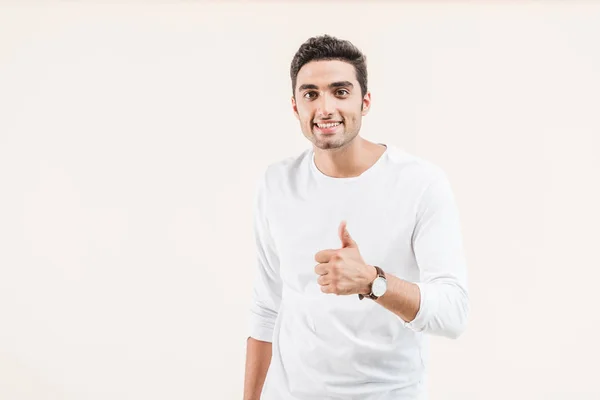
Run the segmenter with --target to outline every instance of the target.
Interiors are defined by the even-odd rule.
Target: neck
[[[358,136],[345,146],[337,149],[324,150],[319,148],[314,147],[315,155],[315,163],[318,169],[325,175],[336,178],[342,178],[355,177],[360,175],[376,163],[377,161],[385,151],[387,147],[366,140]]]

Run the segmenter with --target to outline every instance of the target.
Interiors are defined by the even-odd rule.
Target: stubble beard
[[[324,150],[329,150],[342,148],[351,142],[358,135],[358,131],[354,132],[348,132],[344,124],[344,129],[340,132],[331,137],[325,137],[323,141],[311,128],[311,135],[313,144],[318,148]]]

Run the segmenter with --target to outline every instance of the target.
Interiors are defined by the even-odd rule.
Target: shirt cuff
[[[250,319],[249,336],[257,340],[267,342],[272,342],[274,328],[273,325],[275,324],[264,321],[263,318],[252,315]]]
[[[400,318],[404,326],[416,332],[422,332],[426,327],[430,319],[431,315],[434,315],[436,311],[434,308],[437,303],[436,295],[437,295],[435,290],[430,290],[427,284],[418,282],[414,283],[419,287],[420,293],[420,302],[419,309],[415,318],[411,321],[407,322]]]

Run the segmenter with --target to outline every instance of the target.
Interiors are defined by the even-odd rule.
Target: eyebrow
[[[337,81],[339,82],[334,82],[328,85],[328,86],[331,90],[331,88],[348,87],[353,88],[354,85],[351,82],[347,81]],[[318,89],[318,86],[313,84],[302,84],[298,89],[298,91],[300,91],[308,89]]]

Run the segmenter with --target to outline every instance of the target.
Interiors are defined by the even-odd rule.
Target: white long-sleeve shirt
[[[270,165],[259,182],[256,194],[254,225],[258,259],[250,317],[250,336],[258,340],[272,342],[272,359],[262,391],[261,400],[397,400],[426,398],[425,383],[428,348],[427,333],[455,338],[465,330],[469,310],[466,265],[463,253],[458,211],[448,179],[441,168],[392,145],[387,145],[387,149],[375,164],[358,177],[334,178],[324,174],[315,166],[313,149]],[[407,322],[371,299],[359,300],[357,295],[339,296],[322,293],[317,282],[315,255],[319,250],[341,248],[338,227],[342,220],[346,220],[348,229],[366,263],[379,266],[386,272],[418,285],[421,292],[420,308],[415,320]]]

